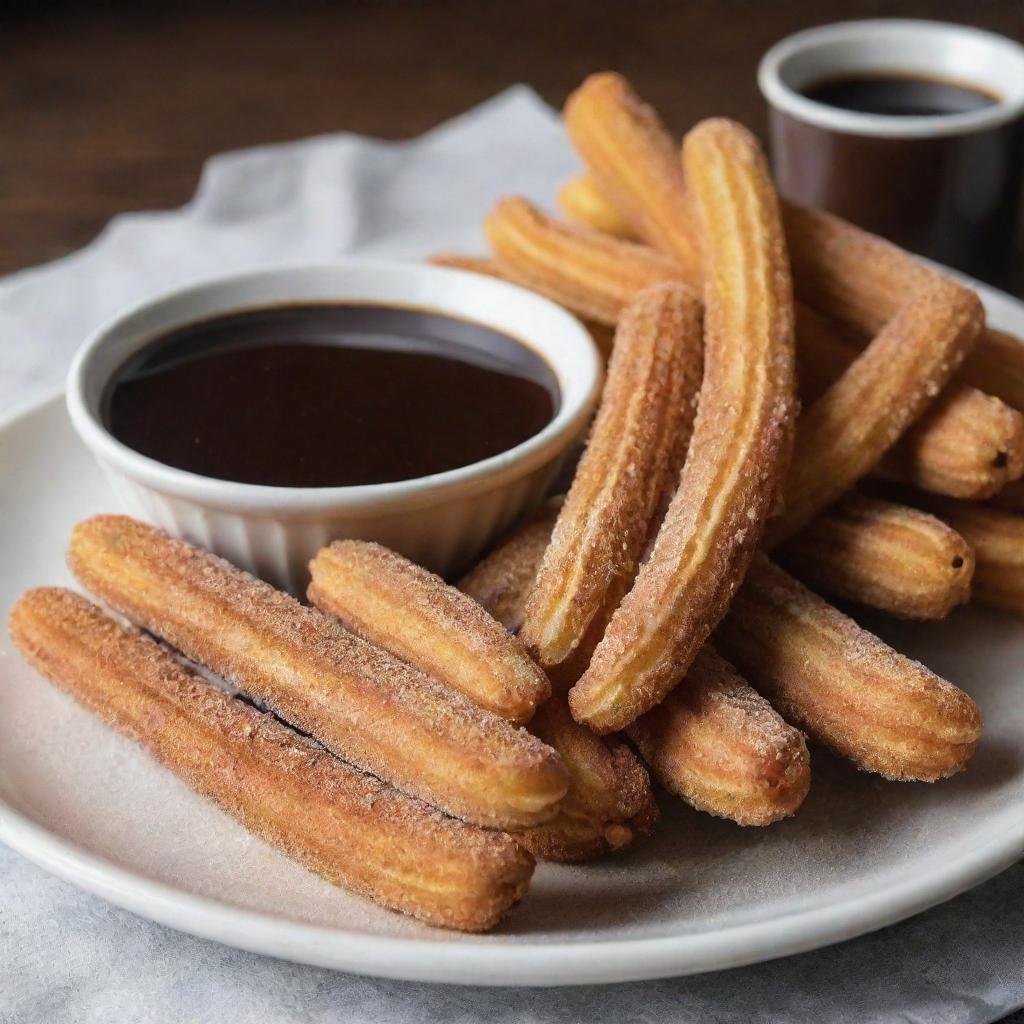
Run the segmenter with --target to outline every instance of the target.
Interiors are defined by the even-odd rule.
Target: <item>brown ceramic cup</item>
[[[766,53],[759,68],[759,85],[770,107],[770,129],[773,169],[781,194],[798,204],[825,208],[908,249],[997,284],[1008,276],[1024,163],[1024,47],[1004,37],[964,26],[928,21],[885,19],[844,22],[804,31],[779,42]],[[809,99],[805,92],[827,80],[890,75],[963,85],[992,98],[989,104],[968,112],[915,115],[866,113]]]

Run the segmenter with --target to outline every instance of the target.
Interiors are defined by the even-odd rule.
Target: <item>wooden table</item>
[[[844,17],[919,16],[967,21],[1024,39],[1024,17],[1019,0],[900,2],[836,0],[826,7],[811,0],[689,0],[682,2],[603,4],[580,0],[497,2],[437,0],[433,2],[242,5],[167,4],[143,10],[116,4],[97,12],[84,4],[21,4],[22,14],[0,22],[0,273],[52,258],[83,245],[118,211],[179,206],[192,195],[204,159],[228,149],[348,129],[394,139],[418,133],[517,82],[529,82],[555,105],[590,71],[611,67],[624,71],[678,131],[708,114],[732,115],[761,131],[765,113],[754,79],[758,57],[774,41],[799,28]]]

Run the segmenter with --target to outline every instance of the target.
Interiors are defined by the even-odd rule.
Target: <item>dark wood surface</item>
[[[0,13],[0,274],[56,257],[88,242],[115,212],[179,206],[192,195],[204,159],[223,150],[347,129],[393,139],[414,135],[517,82],[528,82],[555,105],[590,71],[615,67],[628,75],[677,132],[706,115],[727,114],[762,132],[765,111],[754,80],[758,57],[772,42],[800,28],[850,17],[925,17],[969,23],[1024,40],[1024,6],[1020,0],[834,0],[827,4],[809,0],[701,0],[617,3],[577,0],[358,2],[326,4],[47,4],[26,0]]]
[[[799,28],[844,17],[919,16],[965,21],[1024,39],[1022,0],[935,0],[931,2],[712,0],[610,3],[563,0],[496,2],[454,0],[414,3],[356,2],[331,4],[50,4],[26,1],[0,17],[0,273],[60,255],[85,243],[118,211],[179,206],[192,195],[203,160],[222,150],[346,129],[391,138],[413,135],[518,81],[529,82],[556,105],[588,71],[614,67],[628,74],[678,131],[706,114],[730,115],[761,130],[765,112],[753,78],[758,57],[774,41]]]

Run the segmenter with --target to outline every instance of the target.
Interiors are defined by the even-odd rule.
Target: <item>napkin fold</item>
[[[651,1022],[906,1022],[983,1024],[1024,1005],[1024,867],[1018,866],[957,900],[872,936],[772,963],[686,979],[559,990],[485,989],[380,981],[271,960],[180,934],[120,910],[47,875],[5,847],[0,849],[0,1024],[30,1024],[210,1021],[227,1024],[309,1021],[330,1024],[436,1020],[498,1024],[592,1020]],[[515,192],[549,204],[557,185],[578,167],[555,114],[526,87],[516,87],[417,139],[393,144],[342,134],[217,156],[206,164],[195,198],[180,210],[117,216],[91,245],[74,255],[0,280],[0,415],[59,388],[72,353],[89,332],[127,307],[178,285],[217,273],[358,254],[418,258],[443,249],[483,252],[480,221],[498,195]]]

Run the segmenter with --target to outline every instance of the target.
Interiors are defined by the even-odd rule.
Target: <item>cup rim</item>
[[[604,371],[592,336],[577,318],[549,299],[514,284],[467,271],[411,261],[353,258],[311,263],[287,264],[208,277],[162,293],[113,316],[89,335],[77,351],[67,376],[66,405],[75,431],[101,464],[168,496],[189,500],[206,506],[258,514],[315,515],[328,510],[402,508],[431,504],[450,496],[467,497],[528,473],[553,458],[581,433],[596,402]],[[166,331],[207,316],[292,302],[357,302],[417,305],[508,332],[516,341],[533,349],[548,363],[558,382],[561,400],[557,412],[541,431],[506,451],[462,467],[408,480],[360,485],[309,488],[252,484],[214,478],[170,466],[136,451],[114,437],[103,422],[98,401],[116,368],[97,369],[98,361],[114,347],[127,346],[116,365]],[[336,284],[317,298],[303,294],[257,301],[229,302],[211,312],[175,315],[172,311],[218,300],[236,290],[260,292],[263,286],[319,277],[332,274]],[[528,338],[509,331],[495,311],[507,303],[538,327]],[[135,326],[151,314],[163,314],[171,323],[147,334]],[[373,279],[375,293],[359,295],[359,289],[346,288],[346,275]],[[428,298],[432,282],[445,297],[435,302]]]
[[[973,133],[1002,126],[1024,115],[1024,47],[1008,37],[969,26],[927,19],[893,19],[847,20],[803,30],[780,40],[763,55],[758,68],[758,83],[762,94],[771,106],[799,120],[829,130],[864,136],[887,138],[932,138]],[[815,48],[847,41],[900,36],[906,37],[908,33],[948,41],[955,37],[998,50],[1005,59],[1019,62],[1021,70],[1017,80],[998,102],[975,111],[950,114],[915,116],[870,114],[837,108],[809,99],[786,81],[786,64]]]

